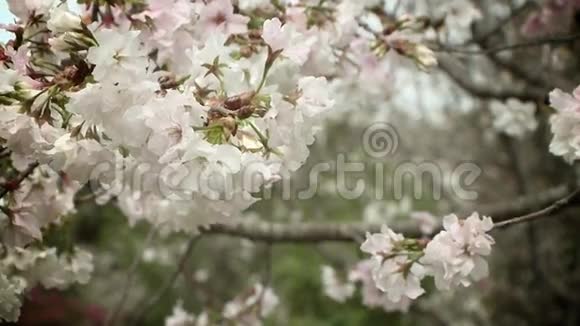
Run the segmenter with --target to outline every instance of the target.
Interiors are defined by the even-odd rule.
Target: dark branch
[[[455,53],[467,54],[476,55],[483,55],[502,52],[512,50],[535,47],[546,45],[550,45],[563,44],[570,43],[580,39],[580,33],[576,34],[537,39],[519,43],[503,45],[491,48],[482,49],[474,50],[452,47],[447,47],[443,45],[438,48],[433,50],[438,52]]]
[[[459,86],[474,96],[485,99],[494,99],[505,100],[511,98],[516,98],[525,101],[534,101],[543,99],[545,97],[545,93],[542,88],[534,87],[529,87],[525,89],[500,89],[487,85],[477,84],[471,77],[471,73],[458,65],[458,60],[445,57],[439,57],[438,59],[440,68]]]
[[[179,276],[183,271],[186,266],[195,246],[198,242],[200,238],[200,235],[193,235],[189,240],[186,248],[182,254],[175,270],[160,288],[157,293],[144,302],[142,302],[137,308],[140,310],[135,314],[134,325],[142,325],[144,320],[146,320],[146,316],[149,310],[158,304],[174,286]]]
[[[516,18],[529,9],[538,5],[528,0],[519,7],[512,10],[512,12],[502,19],[493,27],[484,32],[480,32],[471,40],[466,43],[467,44],[484,42],[501,31],[504,27],[510,23]],[[473,25],[474,32],[477,26]],[[476,33],[473,34],[476,35]]]
[[[381,224],[357,223],[338,224],[332,223],[294,223],[288,224],[257,221],[237,221],[231,223],[210,225],[200,229],[201,234],[216,235],[225,235],[257,241],[276,243],[310,243],[334,241],[339,242],[360,242],[364,237],[366,232],[379,232]],[[506,204],[492,207],[481,207],[477,209],[482,215],[491,216],[496,223],[496,228],[500,229],[512,225],[529,222],[554,215],[567,207],[578,204],[579,191],[575,191],[572,195],[565,195],[569,193],[567,187],[561,186],[533,196],[526,196],[513,200]],[[420,232],[413,223],[390,225],[393,229],[410,237],[421,237]],[[466,210],[459,215],[467,216],[474,210]]]
[[[0,198],[2,198],[11,191],[17,189],[20,185],[27,177],[31,175],[34,170],[38,167],[39,163],[36,162],[31,164],[21,173],[13,180],[9,181],[8,183],[4,185],[2,190],[0,192]]]
[[[497,223],[495,223],[494,228],[499,229],[506,228],[510,226],[518,224],[531,222],[538,219],[550,217],[555,215],[561,211],[566,208],[580,203],[580,190],[576,190],[569,195],[555,202],[551,205],[541,210],[532,213],[517,217]]]

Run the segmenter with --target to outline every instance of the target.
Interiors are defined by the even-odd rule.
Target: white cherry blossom
[[[247,32],[247,23],[249,22],[249,18],[239,14],[235,14],[231,0],[214,0],[207,3],[201,10],[198,24],[202,33],[206,37],[213,33],[220,32],[226,34],[239,34]]]
[[[565,93],[559,89],[553,90],[550,94],[550,104],[557,112],[550,118],[551,130],[554,135],[549,149],[554,155],[561,156],[569,162],[572,162],[580,157],[580,88],[576,88],[572,94]]]
[[[490,217],[480,218],[476,212],[464,220],[460,220],[455,214],[444,217],[443,224],[445,230],[436,235],[429,243],[425,249],[425,255],[420,262],[426,265],[428,273],[434,276],[437,289],[448,289],[452,286],[462,285],[467,286],[488,276],[488,264],[484,257],[491,253],[491,247],[495,243],[492,237],[487,234],[493,227],[493,223]]]
[[[535,118],[536,106],[534,103],[524,103],[516,99],[510,98],[504,103],[497,101],[492,102],[489,106],[494,117],[493,125],[496,130],[503,132],[510,136],[521,138],[527,133],[533,131],[537,128],[538,124]]]
[[[348,299],[353,296],[355,289],[354,284],[351,283],[344,280],[340,280],[335,269],[329,266],[321,266],[321,275],[324,293],[325,295],[329,297],[335,301],[343,303]]]

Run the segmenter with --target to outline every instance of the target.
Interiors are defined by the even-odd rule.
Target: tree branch
[[[521,91],[508,91],[492,89],[491,86],[479,85],[475,83],[463,72],[458,68],[457,64],[443,63],[442,69],[460,86],[475,96],[486,99],[493,98],[503,100],[512,97],[525,101],[543,99],[548,91],[555,87],[567,89],[573,86],[569,82],[554,75],[538,74],[530,72],[518,63],[500,57],[496,54],[505,51],[540,46],[548,44],[566,44],[580,39],[580,33],[542,38],[523,42],[492,47],[487,45],[487,40],[498,33],[506,25],[534,4],[527,2],[515,9],[495,26],[486,32],[477,32],[476,26],[472,25],[473,38],[463,45],[476,44],[482,49],[475,50],[465,49],[460,46],[437,44],[440,52],[469,54],[474,55],[484,55],[499,67],[510,72],[515,76],[528,83],[528,87]]]
[[[440,56],[438,59],[439,67],[459,86],[476,97],[487,99],[496,99],[505,100],[511,98],[516,98],[525,101],[534,101],[543,99],[546,94],[542,88],[534,87],[529,87],[525,89],[518,90],[512,89],[502,89],[492,88],[491,86],[483,85],[474,82],[467,70],[462,68],[457,65],[456,61],[449,58]]]
[[[123,287],[121,291],[121,295],[113,311],[109,316],[105,324],[107,326],[116,324],[117,319],[121,313],[128,297],[129,292],[130,288],[133,283],[133,280],[140,265],[143,255],[143,253],[152,242],[157,231],[156,225],[152,225],[144,241],[141,249],[136,252],[132,262],[127,273],[125,281]]]
[[[163,298],[174,286],[179,276],[186,266],[195,246],[201,237],[198,235],[193,235],[189,240],[185,249],[180,258],[176,269],[160,288],[156,294],[147,298],[145,302],[141,302],[138,307],[139,311],[135,315],[133,325],[142,325],[144,320],[146,320],[146,316],[150,309],[159,303]]]
[[[332,241],[339,242],[360,242],[364,237],[366,232],[379,232],[381,224],[359,223],[292,223],[288,224],[257,221],[237,221],[229,223],[215,224],[200,228],[201,234],[214,235],[225,235],[257,241],[276,243],[312,243]],[[530,222],[534,220],[551,216],[572,205],[580,204],[578,200],[580,189],[567,196],[569,192],[567,187],[561,186],[536,195],[521,197],[499,206],[483,206],[476,210],[484,215],[490,216],[496,221],[495,228],[500,229],[517,224]],[[393,229],[410,237],[421,237],[420,232],[414,223],[392,225]],[[464,216],[469,214],[474,210],[466,210],[460,214]]]
[[[476,50],[472,50],[453,47],[449,47],[442,45],[438,48],[433,50],[438,52],[455,53],[478,55],[483,55],[502,52],[510,50],[514,50],[524,48],[536,47],[544,45],[548,45],[563,44],[570,43],[580,39],[580,33],[576,34],[544,38],[541,38],[520,43],[508,44],[495,47]]]
[[[507,15],[502,19],[493,27],[484,32],[476,33],[479,34],[472,39],[465,43],[467,44],[478,43],[486,41],[490,38],[495,35],[499,32],[507,25],[523,13],[537,5],[533,2],[527,1],[517,8],[513,9],[510,14]],[[473,29],[475,32],[475,25],[473,25]]]
[[[38,167],[39,163],[35,162],[29,165],[25,170],[16,177],[16,179],[10,181],[5,185],[4,185],[2,190],[0,192],[0,199],[4,197],[7,193],[14,190],[18,188],[23,181],[29,176],[31,175],[34,170]]]
[[[494,229],[501,229],[506,228],[510,226],[523,223],[527,223],[535,220],[552,216],[560,212],[564,209],[573,205],[580,204],[580,189],[576,190],[569,195],[555,202],[551,205],[541,210],[532,213],[517,217],[494,224]]]
[[[292,223],[288,224],[280,223],[272,223],[260,221],[239,221],[231,223],[215,224],[203,227],[199,231],[204,234],[226,235],[243,238],[255,241],[276,242],[303,243],[312,243],[329,241],[344,242],[348,242],[357,241],[364,238],[365,232],[377,232],[381,229],[379,224],[359,223]],[[416,234],[416,230],[411,227],[399,227],[398,229],[410,234]]]

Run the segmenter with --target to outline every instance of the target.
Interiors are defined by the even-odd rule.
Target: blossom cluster
[[[41,246],[46,230],[57,228],[75,215],[76,207],[88,191],[99,204],[113,202],[125,213],[131,225],[146,221],[166,231],[196,232],[199,226],[234,218],[260,198],[255,193],[289,175],[305,163],[315,136],[353,80],[364,80],[374,87],[364,87],[364,94],[382,94],[380,83],[386,82],[391,67],[404,60],[425,71],[437,64],[436,55],[423,43],[423,35],[431,23],[428,18],[408,16],[394,17],[382,10],[380,0],[327,2],[297,1],[191,1],[187,0],[111,1],[86,1],[82,12],[71,11],[64,0],[8,0],[9,9],[16,18],[14,23],[0,26],[15,36],[0,48],[0,153],[3,193],[0,197],[0,232],[3,245],[10,250]],[[10,298],[22,297],[22,283],[5,279]],[[3,300],[2,308],[14,312],[13,300]]]
[[[488,265],[485,257],[490,255],[494,240],[488,233],[494,226],[490,217],[480,217],[477,212],[464,219],[459,219],[455,214],[443,217],[443,229],[431,239],[408,239],[384,225],[380,233],[368,234],[360,249],[372,257],[356,264],[349,274],[347,279],[340,279],[328,266],[323,269],[323,282],[326,294],[335,301],[343,302],[354,294],[354,284],[360,283],[363,305],[374,308],[378,307],[388,312],[395,311],[408,311],[412,301],[426,293],[421,283],[426,276],[432,276],[438,290],[448,290],[461,285],[465,287],[488,276]]]
[[[48,289],[65,289],[74,284],[86,284],[90,279],[93,268],[92,255],[87,251],[77,248],[71,253],[58,253],[56,248],[39,249],[31,248],[11,248],[2,253],[4,258],[0,261],[0,296],[2,304],[0,306],[0,319],[8,321],[16,322],[20,314],[21,296],[28,290],[40,285]]]
[[[281,9],[269,3],[241,3],[242,12],[228,0],[219,0],[203,3],[184,1],[153,1],[142,7],[91,4],[85,15],[78,16],[63,4],[47,0],[39,2],[9,1],[10,8],[20,21],[9,29],[19,37],[7,44],[1,69],[1,93],[0,136],[16,170],[23,171],[29,164],[40,163],[44,170],[51,169],[70,184],[68,199],[89,182],[101,204],[114,197],[132,224],[143,219],[169,230],[194,231],[198,225],[237,215],[257,200],[253,194],[300,167],[308,156],[308,148],[325,117],[335,104],[326,76],[336,76],[332,82],[366,71],[376,73],[376,66],[388,61],[387,54],[408,57],[424,70],[437,63],[433,53],[413,37],[428,25],[428,21],[409,16],[388,20],[369,4],[340,3],[337,8],[298,3]],[[29,239],[40,239],[39,231],[57,217],[34,217],[23,229]],[[358,24],[358,16],[373,14],[373,23]],[[322,44],[329,49],[312,51],[314,44]],[[257,11],[268,13],[257,22]],[[192,212],[203,213],[204,217],[192,218]],[[68,206],[59,215],[74,210]],[[349,64],[335,61],[341,58]]]

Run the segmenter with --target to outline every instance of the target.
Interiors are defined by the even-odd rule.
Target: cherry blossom
[[[202,34],[213,32],[220,32],[226,34],[239,34],[247,32],[247,25],[249,18],[239,14],[235,14],[232,4],[230,0],[214,0],[207,3],[201,10],[198,24]]]
[[[304,64],[308,57],[310,50],[310,48],[313,44],[314,39],[305,37],[297,32],[292,25],[288,24],[283,25],[277,17],[264,22],[263,28],[262,37],[266,43],[274,53],[281,51],[282,55],[287,57],[298,64]]]
[[[417,212],[413,212],[409,215],[411,219],[416,221],[419,226],[421,232],[425,235],[431,235],[435,231],[439,224],[435,216],[428,212],[419,211]]]
[[[0,319],[10,322],[14,322],[18,321],[20,314],[20,310],[22,303],[20,298],[26,286],[25,280],[21,278],[10,278],[3,274],[0,274],[0,299],[2,303],[0,306]]]
[[[87,60],[96,65],[93,75],[97,81],[103,81],[106,76],[114,76],[114,78],[119,78],[121,74],[133,73],[136,76],[143,76],[146,72],[147,62],[146,51],[139,40],[139,32],[135,31],[128,31],[123,33],[118,31],[104,29],[96,32],[94,35],[98,44],[103,44],[102,46],[92,47],[87,54]]]
[[[338,109],[350,110],[354,107],[380,107],[393,92],[398,70],[429,70],[437,65],[437,57],[426,40],[430,21],[420,16],[381,14],[380,1],[298,1],[224,0],[202,1],[170,0],[90,2],[79,15],[58,0],[8,0],[8,6],[17,19],[8,29],[15,37],[0,48],[0,137],[3,168],[0,231],[4,251],[0,266],[0,319],[17,321],[22,299],[33,286],[63,290],[76,283],[87,284],[94,269],[92,254],[76,244],[55,248],[46,243],[48,230],[58,233],[68,218],[75,218],[83,193],[89,191],[96,204],[116,206],[131,226],[147,223],[165,236],[178,232],[193,236],[214,224],[237,222],[245,218],[243,212],[261,198],[259,191],[285,180],[307,162],[312,144],[328,119],[338,117]],[[408,311],[411,302],[425,293],[421,280],[431,274],[438,288],[467,285],[488,275],[486,257],[490,255],[493,239],[487,234],[494,225],[489,218],[480,219],[476,213],[462,221],[453,215],[444,218],[444,229],[430,240],[426,237],[437,230],[436,220],[428,213],[411,214],[425,237],[421,239],[407,238],[384,225],[380,233],[368,234],[359,249],[371,257],[357,264],[343,280],[332,267],[322,266],[323,293],[339,303],[351,298],[360,282],[364,305],[391,311]],[[165,325],[211,325],[215,314],[233,325],[259,325],[281,302],[270,286],[256,282],[248,292],[240,294],[215,311],[203,310],[194,316],[177,303]],[[555,90],[551,95],[551,105],[558,111],[551,120],[555,137],[549,150],[573,161],[580,149],[577,120],[580,97]],[[534,107],[508,100],[509,110],[494,109],[496,128],[516,137],[535,128]],[[463,29],[482,16],[473,6],[458,7],[446,19],[451,29]],[[410,202],[403,200],[386,210],[392,215],[409,215]],[[381,212],[370,222],[385,221]],[[561,14],[557,9],[550,7],[552,15]]]
[[[438,289],[446,290],[459,285],[467,286],[488,276],[488,264],[484,257],[490,255],[494,241],[492,237],[487,234],[493,227],[493,223],[490,217],[480,218],[477,212],[464,219],[460,219],[455,215],[448,215],[443,218],[443,224],[444,230],[435,235],[432,240],[422,240],[406,239],[384,225],[380,233],[368,234],[366,240],[361,246],[361,251],[373,255],[370,259],[357,267],[351,275],[351,279],[362,282],[363,288],[367,286],[369,269],[375,287],[386,295],[388,299],[386,303],[370,289],[366,289],[368,302],[373,305],[395,303],[395,305],[390,305],[391,309],[404,309],[409,306],[407,301],[416,299],[424,293],[421,283],[426,276],[433,276]]]
[[[53,6],[56,0],[8,0],[9,9],[14,15],[23,20],[27,20],[30,14],[34,13],[36,15],[46,15]]]
[[[348,282],[343,281],[339,280],[336,270],[329,266],[322,266],[321,271],[321,275],[323,287],[325,295],[338,302],[344,302],[353,295],[355,289],[354,285]]]
[[[534,116],[535,115],[536,107],[534,103],[524,103],[514,98],[506,100],[505,104],[501,102],[495,101],[490,104],[490,108],[494,118],[493,125],[496,130],[503,132],[510,136],[521,138],[527,133],[536,129],[538,124]]]
[[[51,30],[54,33],[63,33],[76,30],[82,30],[82,22],[80,16],[74,14],[64,9],[56,9],[52,14],[50,19],[47,23],[47,28]]]
[[[93,263],[91,254],[79,248],[68,254],[58,254],[56,248],[50,248],[41,250],[33,248],[12,248],[3,253],[4,257],[0,264],[0,295],[2,299],[0,307],[0,319],[7,321],[17,321],[20,313],[21,297],[26,291],[40,284],[47,288],[65,289],[75,283],[86,284],[93,271]]]
[[[182,302],[178,302],[174,307],[171,315],[165,319],[165,326],[210,326],[207,313],[203,313],[196,317],[183,309]]]
[[[474,281],[478,281],[488,276],[488,265],[484,257],[489,255],[494,241],[492,237],[487,234],[493,227],[493,223],[490,217],[480,218],[476,212],[464,220],[459,220],[456,215],[448,215],[443,218],[444,231],[440,232],[430,241],[425,249],[425,255],[420,262],[426,264],[428,273],[434,276],[437,288],[444,289],[459,285],[468,286]]]
[[[550,105],[557,111],[550,119],[552,133],[554,134],[550,147],[550,152],[555,155],[564,157],[567,161],[571,162],[580,157],[580,89],[577,88],[571,95],[558,89],[553,90],[550,94]]]
[[[403,312],[407,312],[411,304],[412,300],[406,297],[402,297],[398,302],[391,300],[387,294],[378,289],[373,278],[373,268],[375,263],[372,259],[369,259],[358,262],[352,269],[349,275],[349,280],[353,282],[361,284],[361,292],[363,305],[373,308],[381,308],[387,312],[399,311]]]
[[[262,318],[269,316],[279,303],[279,299],[278,298],[271,288],[265,287],[260,283],[256,283],[249,294],[240,296],[229,302],[224,306],[223,315],[226,319],[238,325],[253,325],[257,326],[262,324],[261,322]]]

